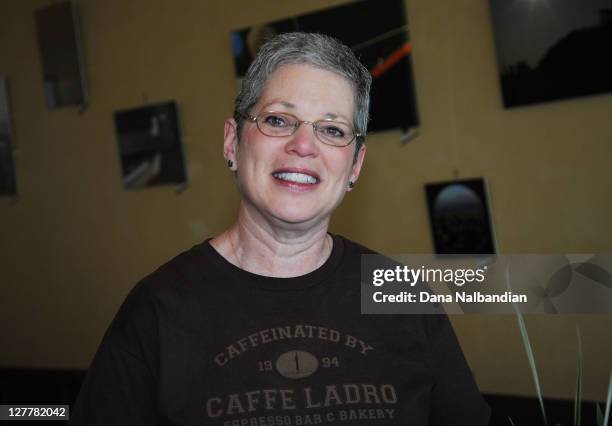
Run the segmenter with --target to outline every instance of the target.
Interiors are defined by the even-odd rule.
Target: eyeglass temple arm
[[[239,116],[240,116],[248,120],[248,121],[255,122],[257,121],[257,117],[251,116],[250,114],[236,110],[234,112],[235,117],[236,115]]]

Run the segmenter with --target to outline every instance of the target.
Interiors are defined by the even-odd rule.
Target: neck
[[[221,234],[212,240],[211,244],[226,260],[244,270],[261,275],[277,277],[293,277],[303,275],[313,271],[322,265],[330,255],[333,243],[331,237],[327,234],[328,220],[314,226],[305,227],[292,224],[285,224],[267,221],[256,220],[258,215],[241,205],[237,222]]]

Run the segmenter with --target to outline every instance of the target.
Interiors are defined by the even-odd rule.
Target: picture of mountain
[[[491,0],[491,6],[504,107],[510,107],[609,92],[612,91],[612,6],[612,0]]]

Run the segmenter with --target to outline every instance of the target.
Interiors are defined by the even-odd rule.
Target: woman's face
[[[226,158],[234,162],[244,207],[266,220],[286,224],[302,224],[307,229],[328,220],[331,214],[340,203],[347,191],[349,180],[354,182],[358,177],[365,153],[365,146],[361,148],[354,163],[355,140],[349,146],[339,147],[326,145],[317,139],[310,124],[302,124],[292,136],[272,137],[262,134],[253,122],[245,121],[240,142],[237,142],[236,125],[233,119],[226,120],[224,151]],[[250,112],[254,117],[265,111],[288,112],[302,121],[312,122],[327,118],[348,123],[352,128],[354,107],[354,97],[349,83],[342,77],[334,73],[303,64],[284,65],[270,75],[258,102]]]

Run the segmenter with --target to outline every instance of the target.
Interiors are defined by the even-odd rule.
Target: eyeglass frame
[[[353,136],[350,141],[343,145],[337,145],[329,143],[321,139],[318,134],[316,125],[320,122],[338,122],[332,119],[321,119],[313,122],[299,119],[298,117],[293,114],[281,111],[266,110],[262,111],[257,115],[253,116],[248,113],[236,110],[234,115],[239,115],[251,122],[256,124],[257,129],[264,135],[270,137],[287,137],[294,134],[302,124],[308,124],[312,126],[314,134],[317,140],[326,145],[334,147],[341,148],[351,145],[355,140],[363,142],[365,138],[363,134],[357,133],[353,127],[345,123],[351,130]],[[287,135],[270,135],[263,132],[259,125],[258,119],[261,115],[268,113],[276,113],[290,116],[296,119],[297,125],[293,126],[293,131]]]

